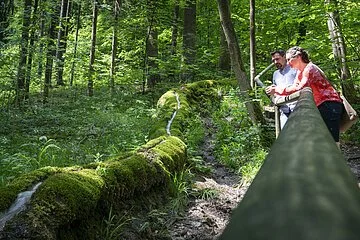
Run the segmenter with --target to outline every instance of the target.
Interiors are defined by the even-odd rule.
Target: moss
[[[42,208],[47,205],[52,211],[50,215],[56,215],[57,217],[63,215],[67,217],[75,214],[75,213],[79,214],[79,217],[86,215],[89,209],[96,206],[98,200],[104,184],[103,179],[96,174],[94,170],[85,169],[80,171],[63,173],[57,174],[50,177],[42,184],[34,195],[33,204],[36,208]],[[54,212],[55,208],[57,212]],[[72,220],[69,219],[65,221]]]
[[[222,96],[222,93],[220,89],[225,88],[228,86],[236,86],[236,81],[229,79],[220,81],[208,80],[187,84],[178,89],[174,89],[170,90],[161,96],[157,103],[158,108],[157,113],[153,116],[156,120],[150,132],[149,137],[151,139],[159,137],[163,135],[167,135],[166,128],[168,122],[171,118],[174,111],[177,111],[177,114],[171,125],[170,132],[172,136],[176,136],[184,140],[184,136],[183,134],[186,127],[186,120],[193,110],[190,106],[195,106],[205,111],[211,106],[215,106],[220,100]],[[178,105],[175,93],[177,94],[180,101],[180,109],[178,109]]]
[[[59,172],[63,171],[63,169],[55,167],[44,167],[26,174],[22,175],[4,187],[0,188],[0,212],[2,212],[9,208],[16,198],[19,193],[27,190],[37,183],[42,181],[49,176]]]
[[[189,104],[193,104],[201,108],[205,109],[213,104],[219,102],[216,100],[220,100],[222,96],[222,91],[219,89],[226,88],[229,86],[236,87],[237,85],[236,81],[229,79],[217,81],[212,80],[208,80],[200,81],[188,84],[182,90],[187,97]]]
[[[158,109],[157,113],[154,117],[157,119],[149,134],[150,138],[151,139],[159,137],[163,135],[168,135],[166,128],[174,113],[176,110],[176,117],[172,121],[170,128],[170,135],[179,137],[183,138],[184,127],[184,123],[186,118],[190,113],[188,104],[185,95],[176,91],[178,90],[170,90],[162,96],[159,100],[157,105]],[[176,99],[175,92],[178,96],[178,100]],[[179,99],[180,104],[177,103]]]
[[[156,146],[152,149],[152,150],[159,154],[159,157],[161,161],[162,161],[169,171],[174,172],[181,169],[184,165],[186,161],[186,147],[185,145],[179,138],[175,137],[168,137],[167,139],[162,142],[163,143]]]
[[[145,150],[150,149],[154,147],[162,142],[168,138],[166,137],[168,136],[164,135],[157,138],[153,139],[150,140],[139,149],[138,152],[141,152]]]

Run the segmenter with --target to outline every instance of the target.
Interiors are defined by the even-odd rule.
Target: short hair
[[[285,52],[284,50],[280,49],[278,50],[274,50],[276,51],[271,52],[271,56],[276,55],[274,54],[278,54],[283,57],[284,57],[286,53]]]
[[[286,53],[291,55],[289,56],[294,57],[299,56],[301,57],[303,62],[308,63],[310,62],[308,53],[307,52],[307,51],[302,48],[298,46],[294,46],[294,47],[288,49]]]

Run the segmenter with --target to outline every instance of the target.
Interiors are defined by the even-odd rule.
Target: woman
[[[297,74],[293,85],[286,87],[275,86],[273,85],[266,88],[266,93],[270,95],[276,94],[281,95],[288,95],[305,87],[309,87],[312,89],[315,103],[318,108],[325,123],[339,148],[340,122],[343,109],[341,97],[329,82],[321,69],[310,61],[307,52],[300,47],[296,46],[289,49],[286,54],[287,63],[293,68],[297,69]]]

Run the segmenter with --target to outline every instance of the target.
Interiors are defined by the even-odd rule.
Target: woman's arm
[[[271,95],[275,94],[280,95],[288,95],[297,91],[298,91],[303,88],[308,84],[309,78],[309,71],[306,67],[303,72],[298,71],[293,85],[286,87],[275,86],[273,85],[267,88],[266,89],[266,93]]]

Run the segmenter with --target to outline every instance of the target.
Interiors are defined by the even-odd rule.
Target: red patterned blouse
[[[277,86],[275,89],[275,93],[279,95],[288,95],[301,89],[305,87],[309,87],[312,89],[315,103],[317,107],[324,102],[329,101],[342,102],[342,101],[339,95],[332,85],[328,81],[322,71],[314,64],[310,62],[305,68],[302,72],[298,70],[295,80],[293,85],[288,87],[281,87]]]

